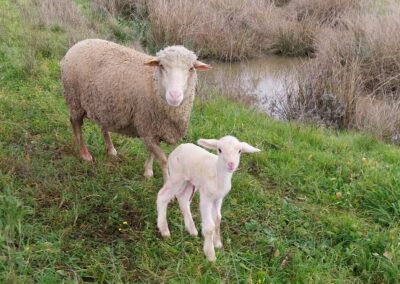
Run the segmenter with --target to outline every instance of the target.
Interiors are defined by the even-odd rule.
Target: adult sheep
[[[161,141],[174,145],[178,140],[186,134],[195,94],[196,70],[204,71],[210,69],[208,65],[197,60],[197,56],[191,51],[182,46],[170,46],[160,51],[153,57],[135,50],[108,41],[97,39],[89,39],[79,42],[69,49],[61,63],[62,79],[66,101],[69,108],[71,122],[74,134],[79,144],[81,157],[87,161],[91,161],[92,157],[87,148],[82,137],[82,131],[83,119],[86,117],[94,121],[101,127],[108,154],[113,156],[117,154],[112,142],[109,132],[114,132],[133,137],[139,137],[145,144],[149,152],[148,157],[144,165],[144,177],[153,177],[153,162],[154,156],[159,163],[165,181],[167,176],[166,162],[167,158],[160,146]]]

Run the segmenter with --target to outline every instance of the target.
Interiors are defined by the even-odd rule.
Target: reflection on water
[[[216,87],[225,95],[237,98],[246,101],[251,101],[255,103],[265,111],[272,115],[271,110],[271,105],[276,103],[276,100],[284,99],[284,91],[283,84],[293,73],[295,68],[301,64],[303,60],[296,58],[289,58],[274,56],[245,61],[237,63],[211,63],[213,70],[206,72],[202,76],[207,87],[212,86]]]

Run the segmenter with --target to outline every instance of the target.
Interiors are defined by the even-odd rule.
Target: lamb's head
[[[260,150],[252,146],[245,142],[241,142],[236,138],[232,136],[226,136],[218,140],[216,139],[199,139],[197,143],[205,148],[217,150],[218,154],[218,162],[227,172],[233,173],[238,168],[240,161],[240,157],[241,153],[249,153],[260,152]]]
[[[191,95],[192,90],[194,89],[197,77],[196,70],[203,71],[210,69],[210,66],[197,60],[197,56],[191,51],[182,46],[170,46],[158,52],[155,57],[145,63],[145,65],[157,67],[156,75],[158,80],[158,86],[157,86],[159,95],[171,106],[177,107],[182,103],[184,99]]]

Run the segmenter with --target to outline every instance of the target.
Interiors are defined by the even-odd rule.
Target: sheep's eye
[[[241,150],[238,151],[240,155],[241,151]]]
[[[218,147],[218,152],[221,153],[222,153],[222,150],[219,148]]]
[[[161,64],[160,63],[159,67],[162,71],[163,70],[165,69],[163,65]]]
[[[194,67],[192,67],[188,70],[191,72],[193,72],[194,71]]]

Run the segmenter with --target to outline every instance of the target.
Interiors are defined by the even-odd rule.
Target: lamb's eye
[[[241,151],[241,150],[238,151],[240,155]]]
[[[163,65],[161,64],[160,63],[159,67],[162,71],[163,70],[165,69]]]
[[[188,70],[191,72],[193,72],[194,71],[194,67],[192,67]]]
[[[222,150],[219,148],[218,147],[218,152],[221,153],[222,153]]]

